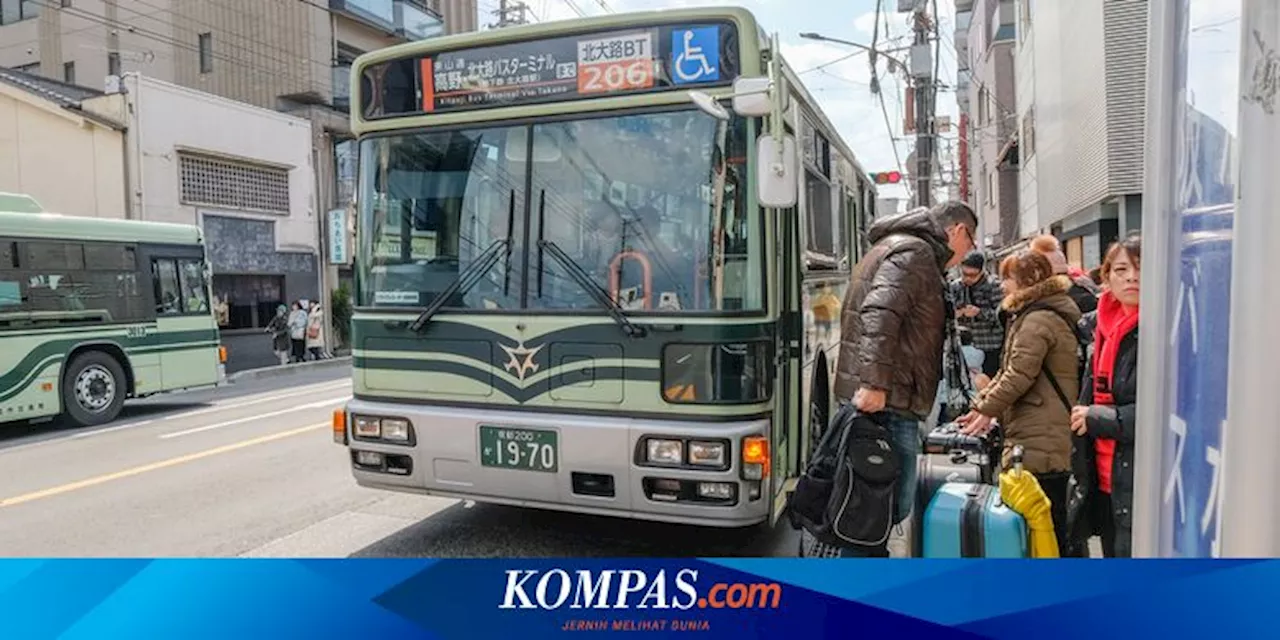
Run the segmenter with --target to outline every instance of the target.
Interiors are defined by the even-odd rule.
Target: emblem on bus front
[[[500,346],[508,355],[511,359],[502,367],[506,370],[511,371],[521,383],[529,373],[535,373],[539,370],[539,366],[534,360],[537,353],[546,345],[541,345],[532,349],[525,347],[521,340],[516,347]]]

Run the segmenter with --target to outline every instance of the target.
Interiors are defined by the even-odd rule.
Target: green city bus
[[[875,206],[876,187],[749,11],[718,8],[621,14],[464,34],[400,45],[362,55],[353,66],[351,119],[359,140],[353,336],[353,399],[334,415],[334,440],[349,449],[353,476],[361,486],[536,508],[717,527],[741,527],[776,521],[815,437],[834,408],[831,388],[839,339],[839,306]]]
[[[215,385],[222,379],[225,355],[210,302],[209,273],[201,230],[192,226],[136,221],[100,219],[44,213],[0,211],[0,423],[64,416],[78,426],[100,425],[116,419],[125,400],[174,390]]]

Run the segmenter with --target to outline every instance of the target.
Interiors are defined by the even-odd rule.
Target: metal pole
[[[913,67],[922,67],[926,70],[914,77],[916,110],[916,162],[916,197],[918,206],[929,207],[932,203],[931,178],[932,178],[933,136],[932,72],[928,63],[916,65],[920,51],[927,51],[929,39],[929,17],[922,2],[914,14],[914,30]]]

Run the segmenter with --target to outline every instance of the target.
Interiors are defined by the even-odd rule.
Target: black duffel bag
[[[819,542],[830,546],[871,549],[883,547],[887,543],[893,524],[898,481],[902,470],[888,430],[872,415],[861,414],[849,402],[842,402],[788,500],[787,514],[793,528],[805,530]]]

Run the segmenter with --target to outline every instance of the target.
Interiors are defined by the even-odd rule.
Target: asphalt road
[[[333,368],[243,382],[216,389],[169,395],[128,403],[120,419],[105,427],[78,429],[58,424],[0,426],[0,556],[317,557],[684,556],[795,555],[799,538],[788,528],[725,531],[562,514],[368,490],[356,486],[350,474],[346,450],[331,443],[330,412],[350,395],[350,369]]]

